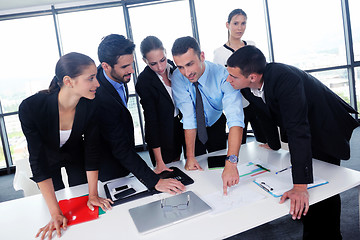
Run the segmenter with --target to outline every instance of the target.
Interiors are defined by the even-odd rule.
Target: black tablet
[[[225,167],[225,157],[226,159],[227,155],[219,155],[217,156],[209,156],[208,159],[208,169],[220,169]]]
[[[171,178],[175,179],[179,181],[184,185],[189,185],[193,183],[195,181],[186,174],[178,168],[176,167],[169,167],[174,171],[164,171],[159,174],[158,174],[161,179],[164,179]]]

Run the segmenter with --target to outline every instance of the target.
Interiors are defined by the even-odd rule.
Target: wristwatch
[[[232,155],[228,156],[224,159],[232,163],[238,163],[238,157],[235,155]]]

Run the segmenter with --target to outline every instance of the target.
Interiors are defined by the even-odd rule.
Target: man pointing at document
[[[225,126],[227,122],[229,128],[228,143],[228,151],[224,170],[222,174],[223,186],[224,194],[227,194],[227,187],[233,186],[239,182],[239,174],[237,168],[238,156],[243,132],[244,120],[242,105],[242,97],[240,91],[233,89],[226,80],[228,73],[223,66],[206,61],[204,55],[195,39],[191,37],[183,37],[177,39],[174,43],[172,49],[173,58],[178,68],[173,72],[172,87],[173,94],[176,106],[183,114],[183,126],[185,135],[187,162],[186,160],[185,170],[202,170],[194,156],[220,150],[226,148],[226,131]]]

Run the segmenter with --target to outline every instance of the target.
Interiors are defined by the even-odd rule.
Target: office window
[[[192,36],[191,20],[190,15],[189,5],[188,1],[179,1],[175,2],[171,2],[144,6],[138,6],[129,8],[130,19],[134,41],[136,45],[136,56],[140,73],[146,65],[143,61],[140,51],[140,44],[143,39],[148,36],[151,35],[158,37],[162,42],[167,52],[167,57],[172,60],[171,50],[173,43],[177,38],[185,36]]]
[[[42,16],[29,18],[4,21],[0,21],[0,30],[1,34],[0,43],[0,50],[1,54],[0,61],[0,66],[2,66],[2,71],[0,71],[0,98],[4,113],[17,111],[19,105],[23,99],[35,93],[40,90],[48,87],[55,73],[55,66],[59,56],[57,48],[56,38],[54,28],[53,20],[51,16]]]
[[[0,40],[0,50],[1,54],[0,63],[3,67],[0,73],[0,98],[4,113],[16,112],[21,101],[27,97],[39,91],[48,87],[55,73],[55,66],[59,56],[57,46],[56,38],[52,16],[43,16],[23,19],[0,21],[0,31],[2,34]],[[26,157],[27,152],[26,147],[26,142],[20,126],[17,114],[4,117],[10,148],[11,155],[14,163],[19,159]],[[0,168],[6,166],[2,149],[1,148],[0,159]]]
[[[275,61],[294,65],[305,70],[346,64],[346,57],[341,7],[341,1],[335,0],[319,0],[315,1],[311,0],[295,1],[269,0],[269,11],[273,37],[274,51],[274,55]]]
[[[92,10],[60,14],[58,16],[64,53],[73,52],[73,51],[82,53],[88,55],[95,61],[98,66],[99,63],[97,50],[102,38],[112,33],[124,35],[126,38],[126,30],[124,20],[122,7],[109,8]]]
[[[249,40],[255,42],[256,46],[263,52],[265,56],[268,56],[268,50],[266,29],[263,6],[262,0],[254,0],[250,1],[242,0],[228,0],[223,2],[203,0],[196,0],[195,4],[199,33],[199,37],[202,50],[205,52],[205,58],[210,61],[213,61],[213,51],[227,42],[228,38],[228,32],[226,25],[229,13],[236,8],[241,8],[247,15],[247,25],[245,33],[242,38],[242,40]]]
[[[360,108],[360,67],[356,67],[358,68],[355,68],[355,72],[356,86],[356,93],[357,109],[359,112]]]
[[[4,118],[8,137],[13,164],[15,164],[17,160],[28,158],[28,154],[27,145],[26,139],[22,131],[20,121],[18,117],[18,115],[10,115],[12,116],[7,116]]]
[[[136,100],[135,96],[131,96],[128,101],[128,102],[127,106],[131,114],[133,119],[134,131],[135,141],[135,145],[142,145],[143,143],[141,131],[140,120],[138,112]]]
[[[348,81],[348,77],[347,70],[345,69],[341,69],[339,70],[325,71],[321,72],[317,72],[309,73],[314,76],[318,79],[335,93],[339,96],[345,101],[350,104],[349,86]]]
[[[352,34],[354,50],[355,61],[360,61],[360,16],[358,12],[358,9],[360,9],[360,1],[358,0],[349,0],[350,18],[351,22]]]
[[[4,153],[3,148],[1,143],[0,146],[0,169],[6,167],[6,165]],[[0,140],[2,140],[1,137],[0,135]]]

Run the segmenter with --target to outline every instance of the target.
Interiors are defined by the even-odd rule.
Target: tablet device
[[[208,159],[208,169],[220,169],[225,167],[225,157],[226,159],[227,155],[219,155],[217,156],[209,156]]]
[[[186,174],[178,168],[176,167],[169,167],[174,171],[164,171],[157,175],[162,179],[172,178],[175,179],[179,181],[184,185],[189,185],[193,183],[195,181]]]

